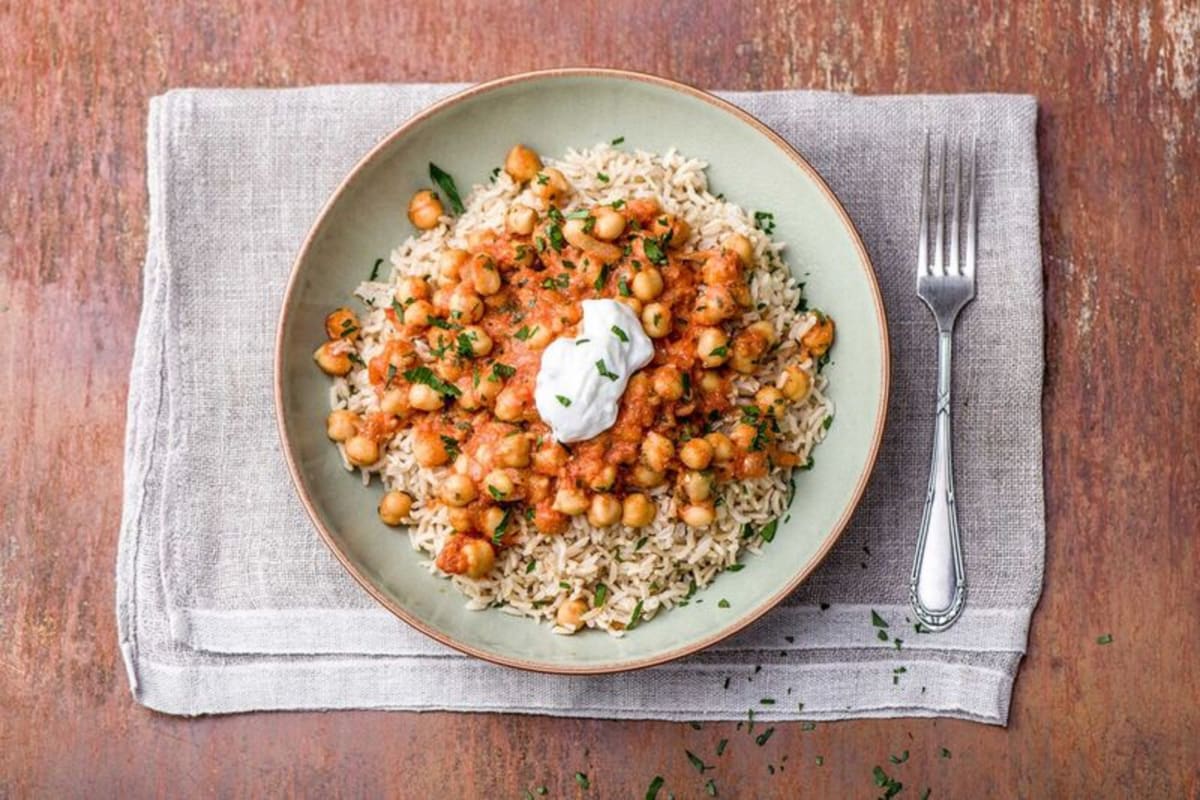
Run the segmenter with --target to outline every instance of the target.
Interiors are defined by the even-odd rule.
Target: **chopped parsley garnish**
[[[544,173],[537,173],[536,178],[536,182],[540,185],[546,185],[549,180],[549,176]]]
[[[430,177],[446,195],[454,212],[459,215],[463,214],[465,210],[453,178],[447,173],[431,162],[429,168]]]
[[[411,383],[422,383],[442,394],[457,397],[461,395],[461,391],[458,387],[440,380],[428,367],[422,366],[404,371],[404,378]]]
[[[561,405],[565,407],[569,407],[572,405],[572,401],[568,398],[564,396],[560,395],[556,395],[556,399]]]
[[[772,726],[755,738],[756,744],[761,747],[766,744],[774,732],[775,728]]]
[[[1111,633],[1110,633],[1099,636],[1097,639],[1097,644],[1104,645],[1109,644],[1113,642],[1113,637]]]
[[[881,767],[875,766],[873,770],[875,785],[884,789],[884,794],[881,796],[886,800],[893,797],[903,789],[903,784],[888,776]]]
[[[624,330],[618,326],[614,325],[611,328],[612,332],[623,342],[627,343],[630,341],[628,336]]]
[[[951,753],[946,747],[940,747],[940,757],[948,759],[951,758]]]
[[[828,430],[833,422],[833,415],[826,415],[824,418],[822,423],[823,429]]]
[[[492,375],[496,376],[499,379],[505,379],[511,377],[516,374],[517,371],[515,367],[499,362],[495,362],[492,366]]]
[[[503,514],[499,523],[496,527],[493,533],[492,540],[493,544],[499,546],[502,542],[503,536],[508,525],[512,512],[512,508],[505,508]],[[493,488],[489,486],[489,489]]]
[[[564,249],[566,243],[560,227],[556,224],[552,224],[547,227],[547,233],[551,246],[555,251],[560,252]]]
[[[771,212],[757,211],[754,213],[755,227],[769,235],[773,233],[775,229],[774,215]]]
[[[708,796],[713,797],[717,797],[717,790],[714,779],[709,779],[705,784],[705,792]]]
[[[777,701],[773,698],[768,698],[761,698],[760,703],[764,705],[774,705]]]
[[[612,146],[618,146],[625,141],[625,136],[619,136],[611,141]]]
[[[716,749],[716,755],[721,756],[725,750],[728,744],[728,739],[722,738],[718,743]]]
[[[596,178],[602,182],[607,182],[610,180],[608,175],[602,172],[596,172]]]
[[[873,626],[879,628],[889,628],[888,622],[881,617],[873,608],[871,611],[871,621]]]
[[[724,609],[730,607],[730,602],[726,599],[722,598],[718,603],[718,607]]]
[[[569,591],[571,589],[571,585],[567,582],[561,580],[558,585],[559,585],[560,589],[567,590]]]
[[[642,537],[637,541],[635,545],[634,550],[636,552],[642,548],[646,543],[648,541],[648,537]]]
[[[623,199],[618,199],[609,204],[612,209],[618,210],[626,205],[626,201]]]
[[[667,257],[660,244],[657,240],[647,238],[643,240],[643,249],[648,259],[653,263],[657,265],[661,265],[666,263]]]
[[[577,346],[581,345],[590,341],[590,339],[588,338],[581,338],[576,340],[575,344]]]
[[[703,760],[690,751],[685,749],[685,754],[690,764],[702,774],[711,767],[705,764]]]
[[[380,266],[384,263],[384,259],[378,258],[374,263],[370,275],[369,280],[373,282],[377,279]]]
[[[609,371],[603,358],[595,362],[595,365],[601,376],[609,379],[616,382],[619,378],[618,375]]]
[[[645,800],[657,800],[658,793],[664,784],[664,780],[662,776],[658,776],[656,775],[650,783],[645,794]]]
[[[598,608],[604,605],[607,595],[607,586],[602,583],[598,583],[595,590],[594,597],[594,606]]]
[[[888,634],[883,630],[881,629],[877,631],[877,638],[880,640],[885,642],[888,641]]]
[[[350,361],[356,364],[360,367],[366,367],[366,364],[359,355],[355,352],[350,352],[347,356]]]
[[[464,358],[469,358],[473,357],[474,353],[472,342],[472,337],[465,333],[460,332],[457,337],[457,354]]]
[[[601,291],[606,283],[609,275],[609,265],[602,265],[599,273],[594,283],[594,287],[596,291]]]
[[[585,220],[591,213],[586,209],[577,209],[577,210],[570,212],[563,217],[566,219],[572,219]]]
[[[590,788],[590,782],[585,773],[579,772],[575,772],[574,778],[577,784],[584,789]]]
[[[892,755],[889,756],[890,762],[894,764],[901,764],[906,762],[909,758],[910,754],[908,750],[904,750],[900,756]]]
[[[531,329],[527,326],[523,326],[514,334],[515,338],[521,341],[527,341],[537,331],[539,326],[535,326]]]
[[[590,214],[584,218],[583,232],[586,234],[590,234],[594,229],[596,222],[596,218]]]
[[[525,571],[526,575],[532,573],[536,568],[536,561],[530,561],[527,565]]]
[[[442,318],[434,316],[430,316],[428,319],[428,323],[431,327],[435,327],[441,329],[451,329],[451,324]]]
[[[726,567],[726,571],[731,572],[736,572],[740,571],[745,568],[745,563],[736,563]]]
[[[389,364],[388,366],[384,388],[390,387],[390,385],[394,379],[397,372],[397,368],[395,364]]]
[[[538,236],[535,241],[535,247],[536,251],[540,254],[545,252],[547,246],[545,238]]]
[[[824,762],[823,756],[817,755],[815,759],[816,766],[823,766]]]
[[[633,610],[630,621],[625,629],[631,630],[637,627],[641,620],[643,608],[643,601],[639,600],[636,604]]]
[[[448,458],[452,461],[456,459],[460,452],[458,440],[448,435],[441,435],[440,438],[445,448]]]
[[[501,171],[501,167],[494,167],[490,173],[490,179],[494,182],[499,175]]]
[[[778,520],[773,520],[764,526],[760,533],[762,539],[767,542],[772,542],[776,533],[778,524]]]
[[[728,355],[728,347],[724,345],[714,348],[710,352],[711,355],[717,357],[724,357]]]
[[[620,296],[625,297],[631,296],[631,289],[623,276],[618,279],[618,291]]]

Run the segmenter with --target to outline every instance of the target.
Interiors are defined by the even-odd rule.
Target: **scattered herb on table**
[[[761,230],[768,235],[772,234],[775,229],[775,225],[773,213],[761,211],[756,211],[754,214],[755,227]]]
[[[690,751],[685,749],[685,753],[688,760],[694,768],[695,768],[702,774],[711,767],[703,762],[704,761]]]
[[[763,733],[756,737],[756,744],[761,747],[766,744],[774,732],[775,728],[771,727],[764,731]]]
[[[888,623],[873,609],[871,611],[871,619],[872,625],[878,628],[885,628],[889,627]]]
[[[1113,637],[1111,633],[1107,633],[1102,635],[1097,638],[1097,644],[1101,645],[1105,645],[1109,644],[1113,642]]]
[[[378,258],[374,263],[370,275],[369,279],[372,283],[377,279],[380,266],[384,263],[384,259]]]
[[[584,789],[590,789],[590,782],[586,774],[581,772],[575,772],[574,778],[577,784]]]
[[[904,750],[900,756],[892,755],[889,756],[889,760],[894,764],[901,764],[906,762],[909,758],[910,754],[908,750]]]
[[[663,777],[656,775],[650,783],[645,794],[645,800],[657,800],[658,793],[664,783]]]
[[[718,608],[729,608],[731,603],[726,599],[722,598],[718,603]]]
[[[903,789],[903,784],[888,776],[880,766],[874,766],[873,773],[875,785],[884,789],[884,794],[881,796],[886,799],[893,797]]]
[[[943,747],[940,750],[940,758],[950,759],[952,757],[950,752],[947,748]]]
[[[728,744],[728,739],[722,738],[718,743],[716,749],[716,754],[718,757],[722,755],[726,748]]]
[[[612,146],[618,146],[625,141],[625,136],[618,136],[611,141]]]

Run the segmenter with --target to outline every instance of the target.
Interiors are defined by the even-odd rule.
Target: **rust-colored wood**
[[[1200,791],[1200,455],[1199,195],[1200,8],[1184,0],[1145,5],[1092,3],[850,4],[827,0],[765,0],[742,4],[591,2],[425,1],[367,6],[355,0],[281,4],[214,0],[201,6],[63,1],[0,8],[0,384],[0,795],[276,794],[513,797],[545,783],[552,797],[639,797],[656,773],[678,797],[703,796],[703,781],[683,756],[686,747],[707,759],[722,797],[871,796],[876,763],[905,783],[905,796],[960,797],[1196,797]],[[531,68],[580,64],[629,67],[721,89],[798,87],[872,92],[1022,91],[1039,96],[1046,321],[1045,467],[1048,525],[1046,588],[1006,730],[946,720],[857,721],[816,726],[782,725],[761,749],[731,724],[618,723],[509,716],[356,712],[262,714],[185,721],[154,714],[132,703],[115,643],[113,584],[125,399],[146,234],[143,133],[148,96],[181,85],[290,85],[328,82],[476,80]],[[591,776],[590,793],[575,786],[576,770]],[[712,755],[719,738],[732,740],[723,758]],[[894,767],[887,756],[905,750],[911,758]]]

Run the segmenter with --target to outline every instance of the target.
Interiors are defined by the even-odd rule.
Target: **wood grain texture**
[[[367,5],[357,0],[179,4],[66,0],[0,6],[0,416],[0,796],[255,795],[513,797],[544,783],[553,797],[640,797],[656,773],[679,798],[703,796],[703,780],[713,776],[722,797],[873,796],[876,763],[904,782],[904,796],[961,797],[1197,797],[1200,793],[1200,411],[1200,232],[1200,148],[1200,6],[1186,0],[1156,3],[891,3],[767,0],[742,4],[447,0]],[[868,92],[1018,91],[1039,96],[1047,360],[1044,451],[1048,527],[1046,584],[1006,730],[947,720],[857,721],[816,726],[781,725],[763,748],[731,724],[622,723],[508,716],[358,712],[261,714],[184,721],[155,714],[132,703],[116,646],[113,600],[125,402],[146,237],[144,126],[148,97],[176,86],[277,86],[333,82],[472,80],[564,64],[633,67],[715,89],[814,88]],[[701,778],[684,757],[687,748],[719,766]],[[592,778],[586,794],[571,777],[578,769]],[[713,754],[720,738],[732,740],[723,758]],[[887,760],[905,749],[911,758],[897,767]]]

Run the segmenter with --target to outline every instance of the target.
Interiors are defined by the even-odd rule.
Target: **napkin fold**
[[[524,673],[462,656],[412,630],[373,603],[326,550],[297,501],[276,440],[272,396],[272,351],[278,308],[297,247],[326,199],[363,152],[411,115],[462,86],[325,86],[292,90],[179,90],[151,100],[148,136],[149,240],[128,404],[124,499],[117,572],[119,637],[135,699],[167,713],[198,714],[270,709],[369,708],[474,710],[621,718],[722,719],[742,717],[751,706],[762,719],[945,715],[1002,724],[1041,586],[1045,529],[1041,469],[1042,300],[1034,98],[1008,95],[859,97],[813,92],[721,93],[790,140],[826,178],[858,226],[878,272],[888,313],[893,362],[891,407],[880,458],[862,504],[830,557],[784,604],[738,635],[680,662],[621,676],[561,677]],[[979,139],[978,297],[960,317],[955,363],[955,468],[970,592],[964,617],[945,634],[917,633],[906,605],[908,576],[922,507],[932,432],[937,343],[931,318],[914,293],[916,181],[926,129]],[[871,611],[889,622],[882,641]]]

